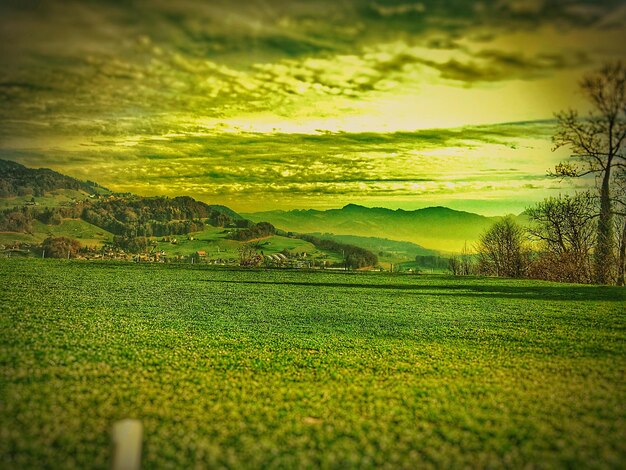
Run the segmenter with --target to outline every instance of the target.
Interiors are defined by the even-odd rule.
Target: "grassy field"
[[[90,246],[97,247],[102,245],[106,241],[110,241],[114,238],[112,234],[102,229],[83,220],[77,219],[64,219],[59,225],[47,225],[37,221],[33,221],[33,234],[10,232],[0,233],[0,244],[10,245],[16,241],[29,243],[34,245],[39,244],[46,238],[50,236],[57,237],[68,237],[78,240],[84,246]]]
[[[455,468],[464,467],[623,468],[626,463],[626,326],[624,289],[510,280],[292,271],[243,271],[171,266],[0,259],[0,456],[4,468],[109,468],[111,424],[117,419],[138,417],[145,426],[143,468],[270,467],[293,468],[320,467]]]
[[[324,252],[315,247],[314,245],[304,240],[295,238],[291,238],[280,236],[273,236],[259,241],[258,251],[261,251],[265,254],[275,254],[283,252],[284,249],[293,254],[305,253],[312,258],[320,258],[332,263],[340,263],[343,261],[342,254],[330,251]]]
[[[34,197],[34,201],[40,206],[49,207],[58,207],[64,204],[73,202],[76,200],[81,201],[86,199],[90,196],[82,191],[66,189],[59,189],[47,193],[43,196]],[[27,196],[6,197],[0,198],[0,210],[3,209],[27,205],[33,198],[32,194]],[[102,194],[107,194],[107,191],[102,190]]]
[[[157,246],[159,250],[163,250],[170,256],[188,256],[200,251],[206,251],[210,258],[238,259],[238,250],[242,243],[232,240],[224,239],[225,235],[225,228],[213,227],[207,225],[204,231],[189,234],[194,240],[189,240],[187,235],[175,235],[171,238],[176,238],[178,242],[175,246],[169,242],[162,242],[163,237],[153,237],[158,242]]]
[[[163,250],[170,256],[187,256],[200,251],[206,251],[208,259],[239,259],[239,250],[245,243],[226,238],[226,229],[218,227],[206,226],[205,231],[190,233],[192,240],[186,235],[174,236],[178,239],[176,245],[162,241],[163,237],[155,237],[158,249]],[[322,256],[332,262],[341,262],[341,254],[331,252],[323,253],[310,243],[300,239],[277,236],[270,236],[253,242],[259,245],[257,250],[267,255],[281,252],[285,249],[292,253],[306,253],[316,258]]]
[[[68,237],[78,240],[82,245],[89,246],[101,246],[104,241],[112,241],[113,235],[106,231],[81,219],[65,219],[58,225],[45,225],[38,221],[33,222],[33,229],[35,233],[44,234],[44,239],[49,236],[58,237]]]
[[[202,232],[194,232],[188,235],[176,235],[171,237],[177,240],[176,245],[168,241],[163,241],[164,237],[151,237],[157,244],[157,249],[165,251],[169,256],[188,256],[200,251],[206,251],[208,259],[216,259],[235,260],[239,258],[239,250],[245,243],[226,238],[227,232],[224,228],[207,225]],[[59,225],[47,225],[35,220],[33,224],[33,234],[10,232],[0,233],[0,243],[9,246],[13,245],[16,241],[38,245],[48,236],[73,238],[79,241],[81,245],[91,247],[100,247],[106,242],[111,242],[114,235],[81,219],[64,219]],[[300,239],[277,236],[271,236],[258,241],[258,251],[267,254],[281,253],[285,249],[294,254],[299,253],[306,253],[314,258],[321,258],[333,263],[340,263],[342,258],[340,253],[330,252],[322,252],[310,243]]]
[[[395,270],[399,268],[403,271],[410,269],[416,270],[420,268],[419,264],[414,262],[417,255],[439,255],[436,251],[427,249],[413,243],[373,237],[364,237],[349,235],[339,235],[316,233],[311,234],[318,237],[358,246],[368,250],[377,255],[380,265],[389,270],[392,264]]]

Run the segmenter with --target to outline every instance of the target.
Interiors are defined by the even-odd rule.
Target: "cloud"
[[[187,194],[210,201],[225,194],[249,198],[265,194],[342,194],[356,197],[365,193],[379,196],[396,194],[448,192],[477,190],[487,183],[499,185],[531,184],[544,177],[546,164],[542,161],[535,167],[528,167],[528,155],[536,151],[525,149],[529,133],[545,140],[554,125],[551,121],[493,126],[389,133],[325,133],[316,135],[298,134],[215,134],[195,135],[177,134],[156,139],[148,136],[111,140],[94,140],[92,146],[70,151],[51,148],[44,150],[0,151],[0,155],[33,166],[47,166],[54,161],[53,168],[80,178],[93,180],[119,191],[131,191],[143,194]],[[501,162],[494,167],[493,155],[500,155]],[[513,149],[511,143],[523,144]]]
[[[426,11],[426,7],[423,3],[419,2],[417,3],[408,3],[393,5],[392,6],[376,3],[372,3],[372,9],[382,17],[389,17],[398,15],[417,14],[421,14]]]
[[[489,3],[427,0],[418,2],[334,1],[247,2],[245,6],[224,0],[214,2],[147,0],[131,2],[83,1],[49,2],[6,0],[0,6],[0,135],[4,138],[16,135],[45,136],[46,129],[68,134],[114,135],[174,130],[201,117],[216,119],[270,110],[287,117],[312,112],[321,96],[330,115],[350,111],[351,104],[331,104],[336,96],[362,103],[398,93],[415,93],[423,82],[450,81],[452,85],[477,86],[485,83],[543,78],[555,72],[587,65],[590,57],[579,44],[571,45],[584,51],[577,55],[568,49],[526,54],[519,45],[511,48],[489,47],[495,36],[508,29],[530,28],[553,21],[577,27],[583,17],[603,21],[618,9],[620,1],[549,2],[512,0]]]
[[[451,59],[444,62],[439,62],[431,60],[424,60],[423,63],[439,71],[442,78],[449,79],[470,84],[478,82],[496,82],[515,79],[536,79],[547,75],[552,72],[588,65],[592,61],[585,53],[581,52],[573,55],[540,53],[534,56],[527,56],[522,53],[488,49],[479,51],[466,60]]]
[[[217,196],[222,193],[255,201],[265,194],[338,194],[354,197],[445,191],[481,191],[485,180],[489,186],[535,184],[524,177],[540,178],[548,165],[540,159],[535,140],[548,141],[551,123],[531,123],[387,133],[381,129],[411,129],[438,125],[436,118],[449,113],[452,122],[478,122],[482,108],[495,109],[486,115],[508,120],[508,107],[533,106],[532,96],[554,96],[551,80],[608,57],[624,56],[614,39],[625,20],[622,1],[569,1],[351,0],[202,1],[136,0],[132,2],[100,0],[52,2],[31,0],[3,0],[0,9],[0,154],[31,164],[49,166],[123,190]],[[347,130],[346,122],[375,131],[314,133],[314,129]],[[521,119],[551,115],[550,103],[535,112],[520,113]],[[545,89],[512,87],[511,82],[548,83]],[[257,128],[265,125],[266,134],[244,133],[241,128]],[[280,119],[292,133],[271,130]],[[610,38],[602,25],[613,25]]]

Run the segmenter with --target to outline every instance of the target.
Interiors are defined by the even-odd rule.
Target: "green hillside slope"
[[[107,189],[100,186],[96,183],[88,181],[81,181],[71,177],[46,168],[29,168],[12,161],[0,159],[0,197],[5,198],[9,197],[32,196],[42,196],[55,190],[64,189],[82,191],[88,194],[92,194],[109,193]]]
[[[39,244],[46,238],[50,236],[57,237],[66,237],[76,239],[84,246],[95,247],[100,246],[105,242],[111,241],[114,237],[111,233],[83,220],[77,219],[65,219],[59,224],[44,224],[38,221],[33,222],[31,233],[0,232],[0,244],[7,246],[11,245],[17,242],[33,244]]]
[[[387,268],[391,264],[396,264],[410,261],[414,261],[416,256],[434,256],[439,255],[437,251],[428,249],[411,242],[391,240],[386,238],[366,237],[351,235],[338,235],[326,233],[312,233],[311,235],[324,239],[328,239],[340,243],[347,244],[363,248],[370,251],[378,256],[380,263]]]

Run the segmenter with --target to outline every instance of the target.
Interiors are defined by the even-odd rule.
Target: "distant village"
[[[140,253],[135,253],[115,247],[110,243],[105,243],[101,248],[81,247],[74,250],[67,250],[62,257],[57,253],[47,253],[43,245],[38,245],[17,241],[8,245],[0,244],[0,256],[9,258],[13,257],[34,258],[62,258],[78,260],[109,261],[120,261],[140,263],[158,263],[199,264],[219,266],[269,267],[276,268],[305,269],[323,269],[346,270],[345,266],[333,264],[329,260],[318,257],[314,258],[305,252],[292,253],[285,250],[280,253],[266,254],[257,251],[249,245],[245,245],[236,253],[228,253],[220,251],[210,253],[205,250],[199,250],[187,255],[171,255],[162,249],[154,249]],[[176,238],[167,237],[162,240],[175,244],[179,243]]]

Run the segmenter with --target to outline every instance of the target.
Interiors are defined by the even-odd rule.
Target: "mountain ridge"
[[[280,209],[263,211],[249,212],[242,212],[240,214],[260,216],[266,214],[279,214],[302,213],[322,213],[342,211],[352,211],[359,210],[371,212],[380,212],[401,214],[425,213],[438,211],[459,214],[464,214],[481,217],[489,219],[498,219],[505,216],[487,216],[472,212],[454,209],[446,206],[439,205],[410,210],[399,208],[393,209],[377,206],[371,207],[350,203],[338,208],[334,208],[321,210],[312,208],[304,209]]]
[[[466,244],[471,247],[485,230],[502,217],[490,217],[470,212],[457,210],[442,206],[435,206],[413,210],[367,207],[356,204],[347,204],[340,208],[324,210],[306,209],[267,211],[252,213],[242,213],[242,216],[254,221],[264,220],[284,230],[305,233],[309,233],[322,231],[338,235],[352,235],[366,237],[386,238],[397,241],[408,241],[427,248],[448,252],[460,252]]]
[[[353,203],[346,204],[340,208],[324,210],[312,209],[277,210],[248,213],[239,213],[228,207],[217,204],[208,204],[186,196],[177,196],[172,199],[164,197],[150,198],[129,194],[118,195],[93,182],[84,182],[49,169],[32,169],[18,163],[7,160],[0,160],[0,197],[9,198],[20,194],[23,204],[46,193],[61,189],[74,189],[97,198],[84,208],[103,208],[112,216],[106,221],[102,221],[98,215],[88,211],[81,212],[83,218],[90,222],[98,222],[101,226],[111,228],[113,233],[127,232],[124,212],[142,201],[147,205],[172,206],[168,210],[173,213],[181,210],[180,205],[190,209],[190,218],[211,217],[215,225],[222,226],[232,222],[243,222],[244,217],[254,222],[267,222],[284,231],[304,234],[319,233],[388,239],[400,242],[404,241],[414,243],[422,248],[447,252],[460,252],[466,244],[471,248],[483,232],[502,217],[489,217],[438,205],[414,210],[368,207]],[[155,230],[148,229],[144,233],[159,232],[165,228],[155,226]],[[114,199],[105,201],[101,199],[103,193]],[[136,210],[135,218],[143,218]],[[154,215],[149,219],[162,219]],[[172,222],[164,219],[160,223]],[[70,211],[66,208],[61,211]]]

